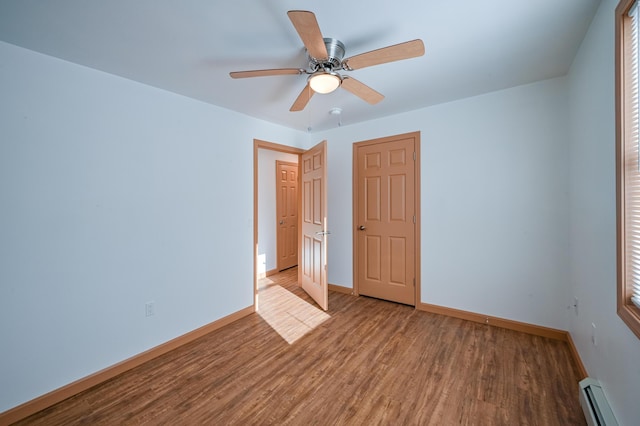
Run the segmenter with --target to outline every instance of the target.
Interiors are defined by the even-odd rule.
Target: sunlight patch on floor
[[[265,288],[260,291],[260,307],[258,314],[286,341],[290,344],[292,344],[330,318],[330,316],[322,310],[300,298],[277,284]]]

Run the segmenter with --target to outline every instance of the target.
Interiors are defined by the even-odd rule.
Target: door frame
[[[399,139],[413,138],[415,151],[414,188],[415,211],[416,221],[414,229],[415,281],[415,308],[417,309],[421,303],[421,243],[420,239],[421,231],[421,219],[420,208],[421,204],[420,195],[420,158],[420,138],[421,134],[420,131],[406,133],[390,136],[357,142],[353,142],[352,167],[352,205],[353,259],[353,294],[359,296],[359,288],[358,279],[359,275],[358,264],[358,246],[357,242],[358,236],[358,194],[357,190],[358,186],[357,178],[358,165],[357,150],[359,146],[363,146],[389,142]]]
[[[253,289],[253,310],[258,311],[258,279],[257,275],[258,265],[257,266],[258,258],[258,150],[263,149],[298,155],[298,164],[300,168],[300,159],[304,149],[289,146],[257,139],[254,139],[253,150],[253,203],[254,207],[253,216]],[[301,251],[300,250],[300,238],[298,238],[298,264],[300,264]],[[298,185],[298,211],[300,211],[300,205],[301,201],[300,192],[300,185]],[[298,267],[298,285],[301,281],[301,271]],[[301,216],[299,213],[298,218],[298,229],[300,229],[301,223]],[[298,180],[300,180],[300,174],[298,171]]]

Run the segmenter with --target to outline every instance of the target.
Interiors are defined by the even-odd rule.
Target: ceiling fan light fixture
[[[332,92],[337,89],[340,85],[342,81],[340,77],[337,73],[333,72],[320,71],[313,74],[309,77],[309,84],[312,90],[317,93],[323,94],[327,94]]]

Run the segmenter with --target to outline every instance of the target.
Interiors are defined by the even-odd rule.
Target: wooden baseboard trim
[[[353,295],[353,289],[348,287],[341,286],[332,284],[328,284],[328,290],[331,291],[344,294]]]
[[[265,276],[267,277],[279,273],[279,271],[276,267],[276,269],[271,269],[273,270],[266,271]]]
[[[273,269],[265,272],[261,272],[257,274],[257,279],[262,279],[267,277],[278,273],[279,272],[278,269]]]
[[[268,277],[272,275],[278,274],[280,272],[277,268],[264,272],[258,273],[257,275],[257,279],[262,279]]]
[[[225,326],[255,312],[255,306],[250,306],[164,343],[104,369],[15,407],[0,414],[0,425],[6,425],[16,422],[79,393],[97,385],[153,359]]]
[[[431,304],[420,303],[415,307],[419,310],[453,317],[503,328],[558,340],[567,341],[568,334],[566,331],[506,319],[493,317],[482,314],[465,311]]]
[[[421,303],[416,306],[418,310],[457,318],[476,322],[530,334],[554,339],[567,342],[572,357],[578,369],[580,380],[588,377],[588,373],[583,363],[570,333],[567,331],[556,329],[505,319],[492,317],[481,314],[435,305]]]
[[[581,359],[576,346],[572,338],[570,333],[567,332],[567,342],[569,346],[570,351],[575,362],[578,368],[579,375],[581,380],[588,377],[588,373]]]

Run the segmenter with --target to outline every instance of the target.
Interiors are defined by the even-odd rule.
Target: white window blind
[[[629,54],[631,61],[630,66],[626,68],[626,81],[628,85],[626,89],[625,105],[627,123],[626,130],[624,151],[625,173],[624,179],[625,183],[625,233],[626,270],[627,284],[631,284],[632,290],[631,302],[640,309],[640,170],[639,127],[640,121],[638,64],[639,66],[640,48],[639,38],[640,16],[638,2],[636,2],[629,11],[631,27],[631,42]]]

